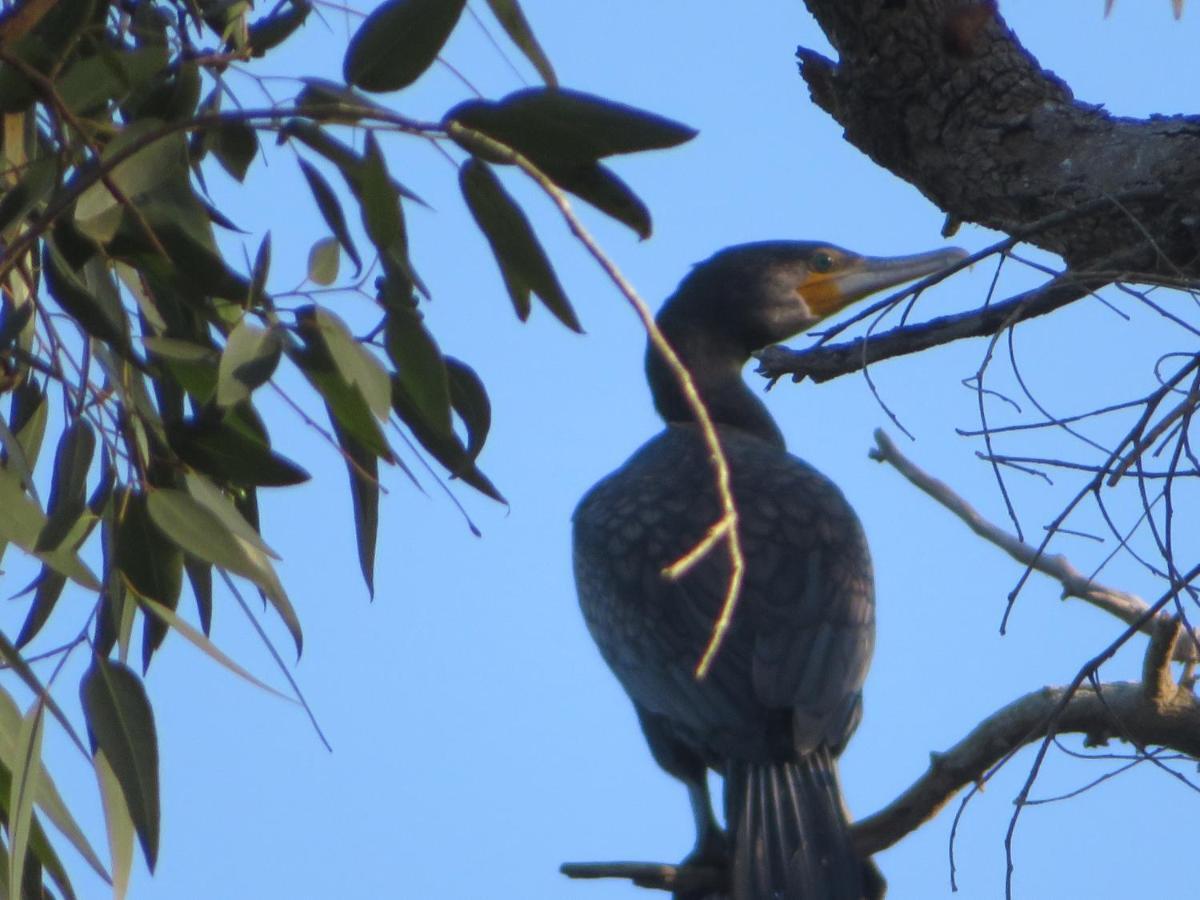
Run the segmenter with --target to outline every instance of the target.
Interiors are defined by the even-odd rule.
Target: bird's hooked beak
[[[936,273],[959,262],[968,256],[967,251],[956,247],[944,248],[923,253],[893,257],[860,256],[837,248],[815,250],[810,259],[807,277],[796,287],[796,291],[817,321],[827,318],[852,303],[875,292]]]

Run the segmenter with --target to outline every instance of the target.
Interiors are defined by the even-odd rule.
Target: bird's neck
[[[660,319],[660,325],[666,338],[688,370],[713,423],[737,428],[783,448],[785,444],[782,434],[763,402],[751,391],[742,378],[742,370],[749,358],[748,353],[720,335],[708,330],[676,324]],[[695,422],[696,418],[674,374],[658,352],[652,346],[647,349],[646,367],[648,380],[657,411],[667,424]]]

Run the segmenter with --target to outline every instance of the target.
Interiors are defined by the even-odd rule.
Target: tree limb
[[[854,843],[865,856],[890,847],[935,816],[962,788],[981,780],[994,767],[1022,747],[1044,739],[1051,725],[1055,734],[1076,733],[1085,735],[1089,745],[1103,744],[1113,738],[1129,741],[1139,748],[1159,746],[1200,758],[1200,702],[1193,693],[1171,682],[1166,665],[1172,628],[1164,625],[1147,655],[1147,669],[1168,673],[1166,693],[1139,681],[1080,686],[1068,700],[1068,687],[1049,687],[1031,692],[995,712],[946,752],[932,754],[929,768],[907,790],[881,810],[852,824]],[[565,863],[561,870],[570,878],[625,878],[642,887],[666,891],[707,891],[712,898],[719,897],[725,873],[712,867],[696,868],[657,863]]]
[[[847,140],[890,171],[914,185],[954,220],[971,221],[1009,233],[1035,220],[1103,198],[1136,195],[1136,199],[1100,205],[1091,213],[1029,237],[1030,242],[1063,257],[1071,268],[1086,267],[1118,250],[1148,241],[1150,248],[1138,262],[1141,269],[1195,277],[1200,267],[1200,117],[1176,115],[1137,119],[1113,116],[1100,106],[1077,101],[1068,86],[1036,61],[998,14],[993,0],[909,0],[881,3],[874,0],[805,0],[838,55],[836,62],[806,48],[799,49],[800,69],[814,102],[843,126]]]

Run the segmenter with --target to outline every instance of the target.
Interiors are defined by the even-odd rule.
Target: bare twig
[[[990,522],[946,484],[930,475],[905,456],[882,430],[875,430],[877,446],[870,451],[871,458],[891,465],[912,483],[957,516],[981,537],[1003,550],[1019,563],[1057,580],[1062,587],[1062,598],[1074,597],[1085,601],[1115,616],[1128,625],[1142,619],[1150,605],[1136,595],[1100,584],[1082,574],[1063,555],[1043,553],[1039,548],[1022,541]],[[1174,651],[1176,661],[1187,661],[1199,659],[1200,634],[1193,634],[1191,640],[1177,642]],[[1146,622],[1142,629],[1146,634],[1155,634],[1157,619]]]

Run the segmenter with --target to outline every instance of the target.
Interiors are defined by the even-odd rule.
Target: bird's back
[[[607,661],[639,708],[661,718],[712,766],[723,769],[730,760],[761,761],[792,758],[823,745],[837,754],[857,723],[859,695],[873,646],[874,617],[871,563],[859,521],[837,487],[810,466],[774,444],[729,427],[719,430],[729,464],[746,561],[745,579],[732,627],[707,678],[697,682],[694,673],[724,599],[730,568],[721,542],[679,581],[669,581],[661,571],[695,546],[721,514],[706,446],[694,425],[671,425],[585,495],[574,515],[575,568],[581,606],[590,630]]]

